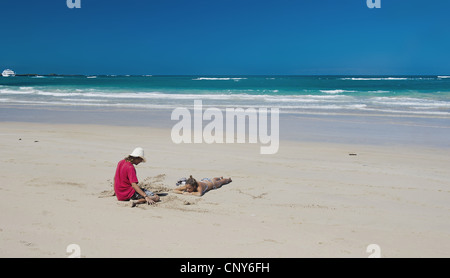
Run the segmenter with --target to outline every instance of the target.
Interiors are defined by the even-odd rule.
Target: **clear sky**
[[[0,0],[0,17],[2,24],[0,32],[0,69],[10,68],[19,73],[104,74],[200,74],[204,75],[277,74],[307,75],[322,74],[382,74],[386,75],[397,74],[450,74],[450,0],[381,0],[381,9],[368,9],[365,0],[144,0],[81,0],[81,9],[68,9],[65,0]]]

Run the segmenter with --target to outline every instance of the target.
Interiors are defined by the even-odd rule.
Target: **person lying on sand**
[[[204,195],[207,192],[213,189],[219,189],[222,185],[227,184],[232,182],[231,178],[216,177],[212,179],[208,178],[204,178],[200,181],[196,181],[192,176],[186,181],[185,185],[173,190],[174,193],[180,194],[200,196]]]
[[[146,203],[150,205],[160,200],[159,196],[154,194],[153,193],[138,186],[138,180],[136,175],[136,171],[134,166],[146,161],[144,157],[144,150],[138,147],[127,157],[120,161],[117,166],[115,175],[114,180],[114,190],[118,200],[121,201],[132,201],[133,208],[136,204]]]

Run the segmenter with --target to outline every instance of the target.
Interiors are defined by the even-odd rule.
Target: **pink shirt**
[[[118,200],[121,201],[129,200],[133,195],[135,191],[132,187],[131,183],[139,183],[136,175],[136,171],[133,164],[124,160],[122,160],[118,163],[115,175],[114,184],[114,189]]]

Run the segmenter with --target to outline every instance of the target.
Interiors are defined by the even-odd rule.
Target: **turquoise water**
[[[0,77],[0,104],[30,106],[56,106],[122,108],[145,110],[164,109],[173,109],[177,107],[192,107],[195,100],[203,100],[203,107],[280,108],[280,113],[345,114],[382,114],[406,116],[450,117],[450,76],[17,76],[15,77]]]

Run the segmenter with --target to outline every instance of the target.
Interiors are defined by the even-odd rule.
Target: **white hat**
[[[146,162],[146,160],[144,156],[144,152],[143,148],[139,147],[138,147],[133,150],[133,152],[129,155],[135,157],[139,157],[143,159],[143,162]]]

